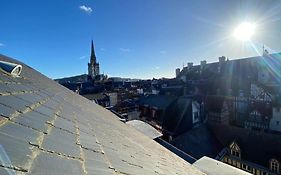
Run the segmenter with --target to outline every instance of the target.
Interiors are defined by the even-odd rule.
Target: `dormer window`
[[[229,145],[231,155],[236,157],[241,158],[241,152],[239,147],[235,141],[231,143],[230,146]]]
[[[279,174],[280,170],[280,165],[279,161],[275,159],[271,159],[270,162],[270,169],[275,173]]]

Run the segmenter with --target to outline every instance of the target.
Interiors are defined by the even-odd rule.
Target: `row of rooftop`
[[[104,79],[96,82],[98,74],[94,79],[86,75],[78,76],[78,81],[70,79],[58,80],[61,84],[95,102],[111,110],[124,120],[140,119],[153,126],[163,134],[162,139],[182,150],[195,160],[199,159],[205,155],[221,161],[253,174],[280,174],[281,153],[279,149],[280,143],[281,121],[281,94],[280,78],[281,58],[280,54],[269,54],[265,51],[262,56],[231,60],[223,56],[219,58],[218,62],[208,63],[204,60],[198,65],[189,64],[181,70],[176,68],[176,78],[169,79],[129,81],[122,79]],[[265,146],[270,142],[272,146]],[[262,140],[257,139],[262,135]],[[260,147],[254,147],[257,143]]]
[[[100,94],[104,94],[94,101],[100,104],[116,111],[129,120],[134,119],[140,119],[152,125],[164,134],[163,139],[184,151],[196,159],[200,159],[202,156],[207,155],[234,166],[254,174],[279,174],[281,157],[280,150],[281,115],[280,110],[280,79],[279,75],[281,64],[280,54],[269,54],[261,56],[234,60],[229,60],[224,57],[220,57],[218,62],[208,64],[205,60],[199,65],[194,66],[190,64],[178,73],[176,79],[158,79],[132,82],[116,81],[106,85],[111,88],[106,88],[105,84],[101,83],[100,86],[104,87]]]

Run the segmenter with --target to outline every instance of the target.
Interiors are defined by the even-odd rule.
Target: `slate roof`
[[[150,96],[145,96],[140,99],[139,101],[139,105],[147,105],[151,107],[155,107],[159,109],[165,110],[168,105],[170,105],[175,99],[176,101],[176,97],[175,96],[161,95],[148,95]]]
[[[171,143],[176,147],[190,155],[197,159],[199,159],[203,157],[203,156],[207,156],[211,158],[215,158],[218,154],[223,148],[223,147],[218,141],[213,134],[205,124],[202,125],[187,132],[175,138]]]
[[[276,134],[264,133],[236,127],[223,125],[210,125],[211,130],[219,141],[223,146],[227,147],[235,140],[240,148],[241,150],[241,155],[242,159],[248,161],[261,165],[265,167],[269,167],[269,160],[273,158],[277,159],[277,160],[281,161],[281,136]]]
[[[21,77],[12,77],[0,71],[0,159],[0,174],[76,174],[184,174],[204,174],[183,160],[143,134],[121,122],[114,114],[82,97],[69,90],[22,63],[23,67],[23,71]],[[18,63],[16,60],[0,55],[0,60]]]
[[[163,124],[162,129],[166,132],[173,136],[181,134],[189,129],[191,129],[193,124],[192,123],[192,97],[186,96],[182,96],[178,98],[167,107],[163,120]]]

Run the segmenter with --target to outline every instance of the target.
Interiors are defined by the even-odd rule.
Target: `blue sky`
[[[175,77],[175,68],[185,66],[189,61],[197,64],[202,60],[209,62],[217,61],[218,57],[223,55],[233,59],[257,55],[261,52],[262,45],[265,44],[270,52],[281,52],[280,40],[281,36],[281,2],[268,0],[243,1],[235,0],[226,1],[222,0],[207,1],[199,0],[87,0],[0,0],[0,53],[20,60],[51,78],[63,77],[86,73],[90,50],[90,40],[94,40],[97,59],[100,63],[100,71],[111,76],[116,76],[136,78],[146,78]],[[235,40],[232,36],[234,28],[245,20],[256,24],[256,31],[250,42],[243,42]]]

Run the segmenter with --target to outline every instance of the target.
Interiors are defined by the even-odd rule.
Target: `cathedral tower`
[[[98,74],[99,76],[99,64],[96,60],[96,56],[95,54],[93,40],[91,42],[91,50],[90,63],[88,63],[88,75],[92,77],[93,80]]]

